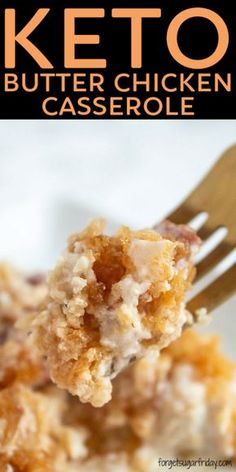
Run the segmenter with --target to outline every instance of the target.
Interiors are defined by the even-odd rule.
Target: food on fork
[[[42,310],[33,323],[33,337],[42,354],[46,357],[51,379],[60,387],[79,397],[82,402],[91,404],[96,407],[101,407],[111,399],[112,391],[112,380],[133,361],[142,357],[154,348],[159,352],[180,336],[184,327],[192,322],[192,315],[186,310],[185,301],[186,291],[190,289],[194,274],[193,255],[201,242],[193,231],[183,226],[179,227],[167,222],[154,229],[132,231],[127,227],[121,227],[112,237],[104,234],[105,220],[94,220],[83,232],[72,235],[69,240],[67,249],[48,278],[49,293]]]

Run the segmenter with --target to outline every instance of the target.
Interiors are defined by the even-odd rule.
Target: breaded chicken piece
[[[192,322],[192,318],[185,308],[185,296],[190,287],[194,272],[191,248],[191,244],[164,237],[155,230],[132,231],[124,226],[113,236],[104,235],[104,220],[94,220],[83,232],[71,236],[66,250],[48,279],[49,296],[45,303],[44,308],[34,321],[34,340],[47,360],[51,378],[58,386],[79,397],[82,402],[88,402],[97,407],[101,407],[111,399],[112,391],[112,380],[133,361],[144,356],[153,346],[159,351],[168,345],[180,335],[184,326]],[[199,245],[199,240],[196,236],[193,243]]]

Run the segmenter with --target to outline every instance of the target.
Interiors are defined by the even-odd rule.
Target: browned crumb
[[[25,340],[23,337],[22,341],[13,339],[7,341],[2,345],[0,345],[0,389],[8,387],[17,382],[36,387],[38,387],[43,385],[49,381],[49,375],[44,361],[42,357],[32,344],[32,343],[29,339]]]

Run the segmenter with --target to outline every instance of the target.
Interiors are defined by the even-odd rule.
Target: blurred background
[[[110,230],[121,224],[127,224],[133,227],[141,227],[150,226],[161,219],[183,199],[192,189],[226,148],[236,143],[236,121],[127,121],[1,121],[0,130],[0,258],[26,270],[46,270],[52,266],[64,246],[69,233],[81,229],[91,217],[102,216],[108,218]],[[213,314],[213,321],[209,330],[222,333],[225,350],[236,358],[236,297]]]

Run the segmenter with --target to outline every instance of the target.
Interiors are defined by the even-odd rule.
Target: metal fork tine
[[[219,263],[232,251],[233,247],[226,241],[222,241],[216,249],[215,249],[204,258],[197,266],[197,272],[195,280],[196,282],[209,272]]]
[[[217,229],[224,224],[227,228],[228,232],[223,241],[209,254],[198,265],[198,274],[197,278],[199,279],[214,268],[219,263],[236,247],[236,224],[235,219],[236,197],[236,145],[234,145],[223,154],[206,176],[180,206],[170,214],[167,218],[178,224],[187,224],[198,214],[205,211],[208,215],[207,222],[203,225],[199,231],[199,235],[204,241]],[[189,302],[188,306],[191,310],[195,310],[204,306],[211,311],[228,298],[236,291],[236,267],[235,265],[226,272]]]
[[[210,312],[219,306],[231,296],[235,292],[236,280],[236,264],[235,264],[219,277],[211,284],[198,294],[187,304],[187,308],[193,313],[198,309],[202,307],[206,308],[208,312]]]
[[[169,220],[176,224],[187,224],[196,216],[196,212],[184,203],[183,204],[172,212],[168,217]]]
[[[200,228],[200,230],[198,232],[199,237],[204,241],[209,238],[212,234],[213,232],[212,227],[211,227],[207,224]],[[215,227],[217,228],[214,228],[214,231],[219,228]],[[210,214],[209,218],[210,220],[210,216],[211,216]]]

